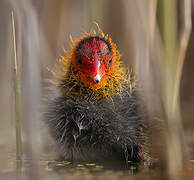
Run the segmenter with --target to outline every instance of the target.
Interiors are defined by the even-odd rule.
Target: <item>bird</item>
[[[98,31],[93,30],[82,34],[82,36],[75,40],[72,40],[72,44],[70,50],[65,52],[65,55],[58,59],[58,67],[53,76],[52,83],[55,88],[55,96],[49,100],[47,109],[45,115],[45,121],[48,126],[50,133],[54,140],[60,155],[65,160],[76,162],[99,162],[118,163],[125,165],[130,162],[139,163],[143,161],[148,157],[146,129],[145,116],[141,109],[141,102],[138,93],[138,87],[136,77],[132,75],[121,60],[121,55],[117,48],[116,44],[112,40],[109,34],[105,34],[98,25]]]

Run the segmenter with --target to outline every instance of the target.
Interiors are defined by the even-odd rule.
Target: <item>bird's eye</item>
[[[77,63],[79,66],[83,65],[83,64],[82,60],[80,56],[77,56],[76,59]]]
[[[112,65],[113,61],[112,60],[112,55],[109,60],[108,65]]]

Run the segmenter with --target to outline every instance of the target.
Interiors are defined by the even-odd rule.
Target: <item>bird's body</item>
[[[61,71],[58,74],[57,88],[59,91],[58,95],[49,104],[48,110],[46,114],[46,122],[50,129],[51,134],[55,140],[59,148],[62,157],[67,160],[74,161],[107,161],[111,162],[115,161],[126,162],[131,161],[140,162],[144,154],[145,136],[144,132],[145,126],[143,115],[140,110],[140,107],[136,89],[135,80],[130,77],[126,72],[124,67],[120,62],[120,57],[119,53],[116,49],[116,45],[112,42],[110,38],[106,36],[101,32],[99,36],[95,33],[85,34],[83,37],[73,42],[73,50],[65,57],[60,60]]]

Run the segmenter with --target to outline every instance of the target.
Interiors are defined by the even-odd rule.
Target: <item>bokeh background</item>
[[[54,69],[56,61],[63,53],[63,49],[70,49],[70,34],[73,39],[79,38],[82,32],[87,32],[92,28],[96,28],[93,22],[97,22],[105,33],[109,34],[117,45],[122,55],[122,59],[131,70],[131,67],[135,73],[137,70],[141,77],[141,72],[147,69],[149,59],[152,59],[152,63],[159,62],[157,66],[155,65],[151,66],[150,72],[155,71],[143,80],[145,84],[154,83],[152,76],[159,74],[157,78],[160,78],[164,67],[159,65],[163,59],[162,39],[160,35],[160,16],[156,0],[63,0],[0,0],[0,170],[6,170],[16,168],[14,162],[16,149],[15,126],[14,87],[14,68],[13,40],[11,20],[11,11],[13,11],[15,20],[19,79],[21,103],[22,135],[24,146],[24,150],[30,153],[30,149],[35,150],[32,152],[43,152],[41,156],[44,159],[46,148],[51,146],[41,147],[45,143],[47,139],[44,135],[41,122],[41,111],[42,97],[46,94],[44,81],[52,75],[48,69]],[[181,80],[180,93],[180,109],[187,147],[190,153],[190,159],[194,158],[194,109],[194,59],[194,30],[192,30],[187,51]],[[178,38],[181,27],[180,14],[181,4],[181,0],[177,2],[177,37]],[[194,17],[194,4],[193,0],[191,5],[192,13],[192,17]],[[153,95],[151,90],[148,97]],[[163,84],[157,84],[158,88]],[[154,108],[159,105],[153,104]],[[194,23],[194,18],[191,19]]]

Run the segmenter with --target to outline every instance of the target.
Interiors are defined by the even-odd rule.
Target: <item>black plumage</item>
[[[144,132],[145,128],[145,123],[143,119],[143,115],[140,111],[139,102],[136,96],[135,90],[131,93],[127,92],[123,92],[122,95],[114,95],[111,100],[102,99],[96,102],[88,101],[79,98],[73,99],[67,96],[60,96],[56,98],[50,103],[48,112],[46,114],[46,121],[55,140],[59,148],[61,154],[64,159],[72,161],[118,161],[126,163],[129,161],[138,162],[142,160],[141,153],[145,143],[145,136]]]

